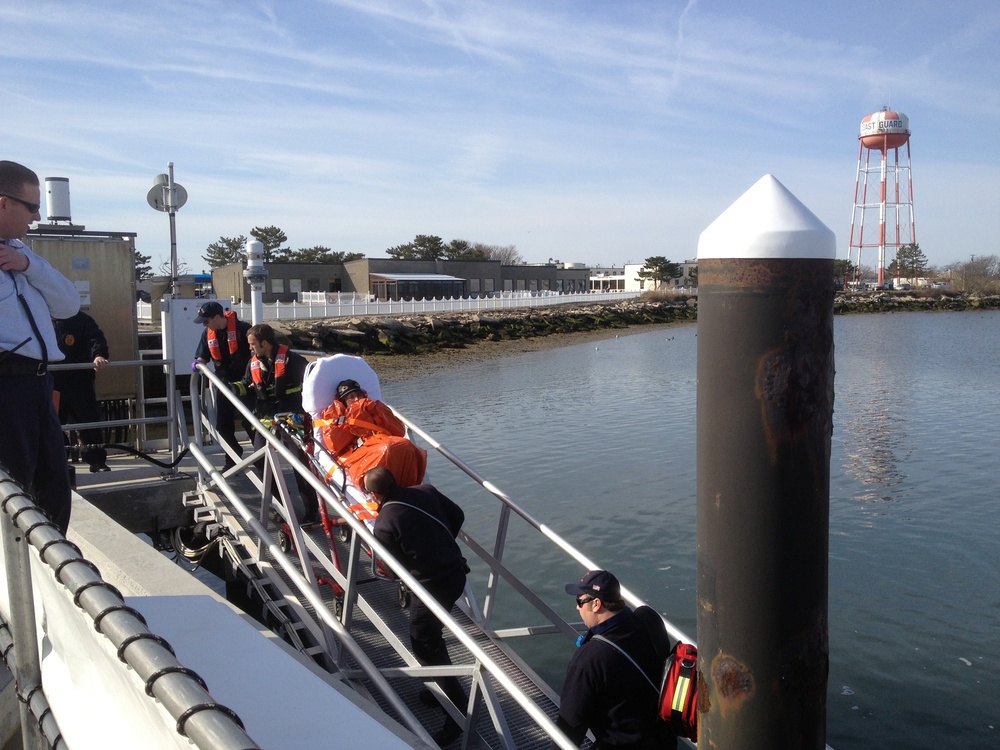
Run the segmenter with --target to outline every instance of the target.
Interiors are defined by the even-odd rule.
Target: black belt
[[[14,353],[0,353],[0,377],[19,376],[41,376],[47,374],[47,366],[45,362],[35,359],[30,358]]]

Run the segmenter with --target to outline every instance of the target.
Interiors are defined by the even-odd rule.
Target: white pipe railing
[[[74,714],[66,704],[51,705],[42,687],[41,648],[56,654],[55,663],[72,663],[65,654],[59,654],[60,645],[71,644],[76,658],[87,657],[98,667],[93,674],[77,676],[82,686],[97,673],[104,682],[111,702],[120,681],[135,687],[135,696],[147,695],[132,703],[100,704],[109,711],[101,720],[124,722],[127,713],[132,734],[157,726],[157,734],[146,736],[148,747],[190,745],[207,750],[247,750],[260,747],[248,736],[237,714],[215,701],[199,676],[178,661],[167,641],[150,631],[140,613],[125,603],[120,593],[103,579],[94,564],[82,557],[78,548],[55,526],[5,470],[0,467],[0,522],[3,526],[3,558],[8,575],[2,598],[8,609],[3,618],[9,622],[11,637],[1,639],[16,651],[14,668],[18,677],[18,698],[28,706],[49,745],[58,749],[68,746],[55,722],[61,710]],[[39,748],[37,731],[24,724],[25,747]],[[36,622],[46,636],[37,638]],[[22,722],[31,722],[22,710]],[[93,731],[100,732],[99,720]]]
[[[433,313],[468,312],[509,309],[549,307],[567,304],[585,304],[633,299],[641,295],[640,291],[563,293],[547,291],[496,292],[496,296],[410,300],[373,300],[363,294],[350,299],[315,301],[275,302],[263,304],[263,320],[305,320],[363,316],[367,317]],[[152,303],[136,302],[137,318],[143,322],[153,322]],[[230,305],[240,319],[251,320],[251,304],[239,302]]]

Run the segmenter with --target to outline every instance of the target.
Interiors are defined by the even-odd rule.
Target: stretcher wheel
[[[286,526],[282,523],[282,528],[278,531],[277,540],[279,547],[285,554],[291,554],[295,549],[293,539]]]
[[[400,582],[398,585],[398,601],[400,608],[407,609],[410,604],[410,593],[406,588],[404,584]]]
[[[350,540],[351,534],[351,529],[345,524],[339,526],[338,532],[339,538],[341,542],[346,543]]]
[[[338,619],[342,618],[344,604],[342,598],[339,597],[335,599],[334,610],[335,615]]]

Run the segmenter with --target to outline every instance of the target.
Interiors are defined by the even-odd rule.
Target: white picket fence
[[[371,300],[368,296],[351,293],[338,294],[302,293],[307,300],[285,303],[267,303],[263,305],[263,320],[301,320],[371,316],[397,316],[401,315],[546,307],[568,304],[584,304],[632,299],[641,295],[640,291],[561,293],[549,291],[527,292],[496,292],[496,296],[446,299],[383,301]],[[138,321],[152,323],[152,305],[141,301],[136,303]],[[252,319],[250,303],[233,303],[231,307],[243,321]]]

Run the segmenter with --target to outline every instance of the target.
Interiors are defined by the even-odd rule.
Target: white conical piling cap
[[[712,258],[781,259],[834,259],[836,255],[836,235],[827,227],[771,174],[767,174],[751,187],[702,232],[699,239],[697,256],[699,260]]]

